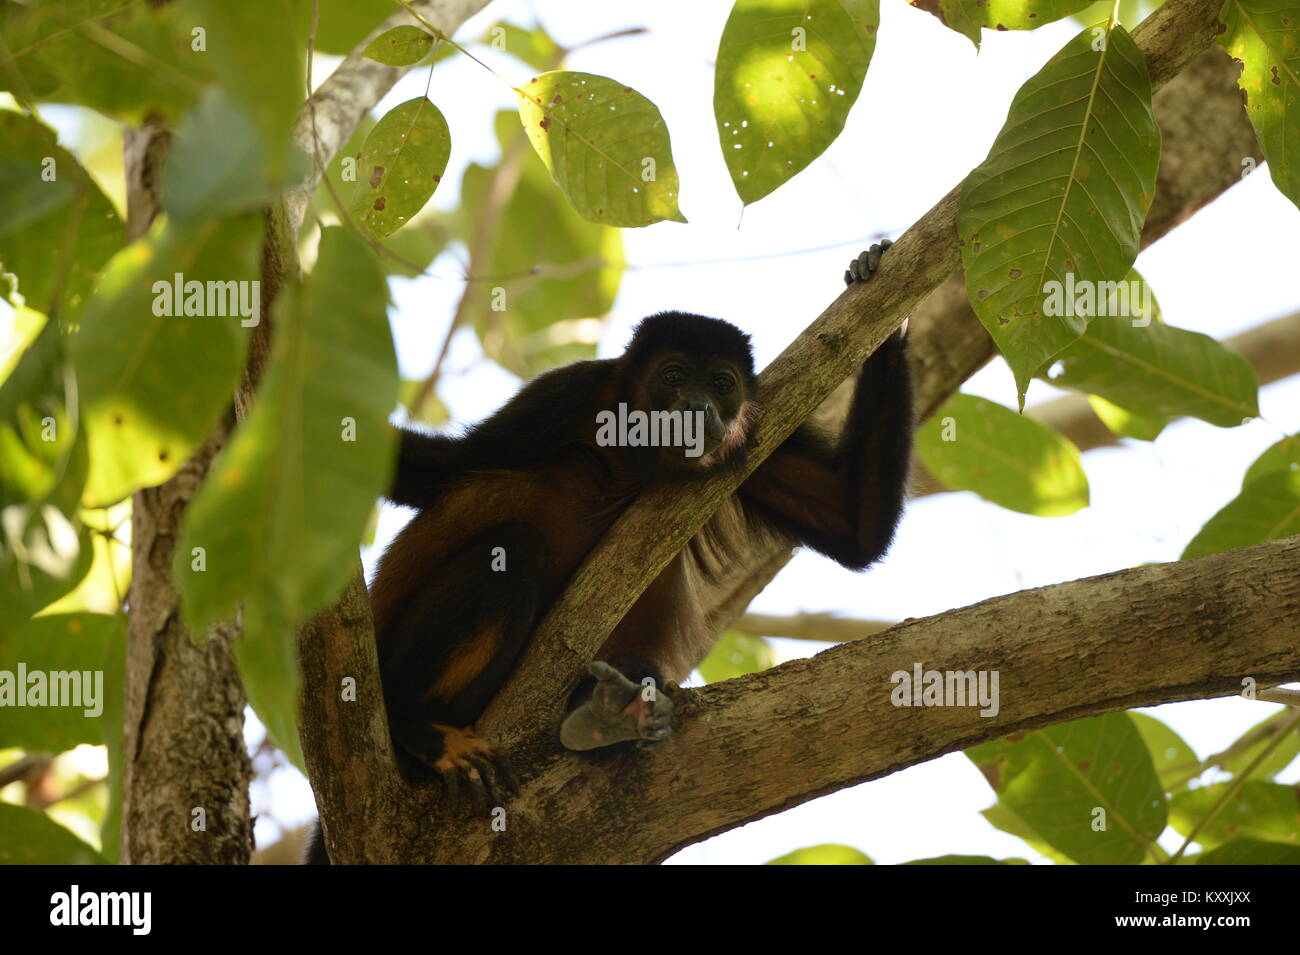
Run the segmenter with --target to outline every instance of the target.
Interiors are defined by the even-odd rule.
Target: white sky
[[[843,134],[808,170],[743,213],[727,177],[712,118],[712,59],[730,4],[559,3],[498,0],[457,35],[475,38],[496,18],[527,24],[535,14],[564,45],[631,26],[648,26],[650,34],[601,44],[572,55],[568,67],[614,77],[654,100],[668,122],[688,225],[665,223],[624,233],[629,263],[600,354],[618,354],[639,317],[670,307],[724,317],[752,333],[761,368],[839,293],[844,263],[878,234],[898,235],[985,157],[1017,88],[1078,30],[1069,20],[1029,33],[984,33],[983,52],[899,0],[883,0],[881,29],[871,70]],[[801,554],[752,605],[760,613],[823,611],[881,619],[925,616],[1005,593],[1177,557],[1201,524],[1235,495],[1247,464],[1284,433],[1300,432],[1300,379],[1263,389],[1260,421],[1228,431],[1190,420],[1173,425],[1153,444],[1131,442],[1085,455],[1092,505],[1071,517],[1050,519],[1017,515],[964,493],[923,498],[910,506],[889,558],[863,576],[815,555]],[[751,824],[679,853],[677,863],[755,863],[819,842],[845,842],[886,863],[949,853],[1034,856],[1020,841],[994,830],[976,813],[993,802],[993,793],[964,755],[954,754]],[[1300,244],[1300,211],[1279,194],[1263,168],[1138,258],[1137,267],[1152,285],[1168,323],[1221,338],[1300,308],[1300,287],[1293,278]],[[480,67],[458,57],[437,70],[430,95],[447,117],[453,136],[453,155],[434,205],[454,207],[461,173],[469,161],[495,162],[491,117],[499,108],[514,108],[514,93]],[[444,255],[431,270],[442,279],[395,280],[392,320],[404,376],[427,375],[462,288],[457,260]],[[458,423],[475,421],[493,411],[517,389],[518,381],[481,357],[471,332],[457,337],[441,391]],[[1231,699],[1169,705],[1151,711],[1178,730],[1201,756],[1217,751],[1277,707]],[[291,825],[315,815],[309,790],[297,771],[282,771],[255,793],[255,808]],[[1015,407],[1011,373],[999,359],[968,382],[964,389]],[[425,73],[417,70],[383,101],[381,112],[424,91]],[[495,70],[517,84],[530,76],[515,60],[487,55]],[[401,527],[408,514],[388,508],[376,538],[381,544]],[[805,655],[818,647],[794,641],[775,641],[783,655]],[[1030,388],[1029,404],[1058,394],[1037,380]],[[262,845],[274,838],[274,823],[264,819],[257,834]]]

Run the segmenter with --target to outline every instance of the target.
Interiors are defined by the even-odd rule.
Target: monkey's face
[[[660,354],[644,376],[634,403],[649,412],[650,436],[658,438],[655,458],[661,467],[674,471],[694,471],[707,470],[733,459],[748,440],[750,409],[746,378],[733,361],[726,358],[673,351]]]

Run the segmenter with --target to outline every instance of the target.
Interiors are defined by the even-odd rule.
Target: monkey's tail
[[[321,823],[317,820],[312,829],[303,863],[307,865],[331,865],[324,843]]]

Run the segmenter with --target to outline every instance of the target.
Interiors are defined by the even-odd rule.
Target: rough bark
[[[692,843],[836,790],[1012,733],[1121,709],[1238,693],[1246,676],[1263,686],[1300,679],[1300,535],[1196,560],[1147,566],[1003,596],[928,618],[906,621],[868,639],[850,643],[752,675],[674,694],[681,715],[673,739],[650,748],[593,760],[554,753],[535,766],[508,814],[506,832],[495,832],[485,820],[442,820],[433,839],[426,822],[443,808],[437,789],[417,790],[394,824],[412,842],[406,860],[449,863],[651,863]],[[1000,677],[1000,711],[986,718],[970,707],[900,708],[892,704],[890,675],[918,664],[929,670],[998,670]]]
[[[170,481],[134,494],[132,509],[132,572],[125,685],[123,805],[121,859],[126,864],[200,863],[247,863],[251,849],[252,829],[248,791],[253,772],[242,734],[245,695],[234,666],[233,647],[240,629],[234,624],[218,625],[197,644],[181,622],[178,592],[170,571],[180,523],[228,433],[228,419]],[[125,132],[124,158],[128,192],[128,236],[134,240],[146,231],[158,212],[162,166],[171,136],[163,125],[151,122]]]

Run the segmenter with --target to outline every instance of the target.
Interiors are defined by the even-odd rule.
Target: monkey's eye
[[[735,388],[735,381],[731,376],[723,374],[718,374],[712,380],[712,387],[720,394],[728,394]]]
[[[673,386],[679,385],[685,382],[687,376],[683,368],[679,365],[674,364],[664,367],[661,371],[661,379],[667,384]]]

